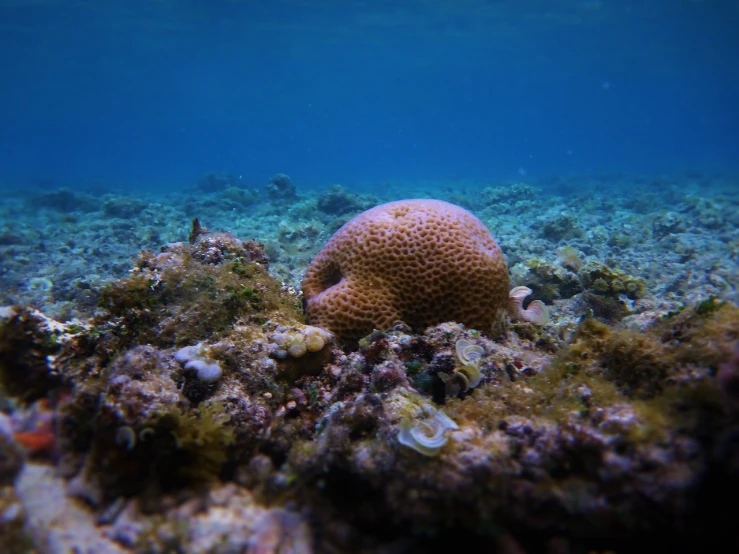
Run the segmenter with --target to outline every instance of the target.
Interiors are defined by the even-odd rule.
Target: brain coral
[[[307,322],[333,331],[341,342],[351,345],[374,329],[386,329],[400,320],[417,330],[446,321],[455,321],[485,332],[490,329],[499,309],[505,309],[508,303],[509,279],[505,259],[498,245],[482,222],[469,212],[455,205],[435,200],[405,200],[380,205],[357,216],[340,228],[310,264],[303,282]]]

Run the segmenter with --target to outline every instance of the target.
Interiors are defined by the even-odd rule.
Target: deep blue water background
[[[739,172],[739,2],[731,0],[582,0],[289,1],[163,0],[73,1],[1,0],[0,15],[0,186],[47,179],[67,186],[96,181],[135,187],[181,188],[192,184],[206,171],[230,171],[261,185],[274,173],[287,172],[299,186],[370,183],[390,179],[492,179],[605,171],[666,172],[692,168],[708,172]]]

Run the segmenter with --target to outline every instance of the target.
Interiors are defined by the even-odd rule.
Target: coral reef
[[[579,224],[575,215],[571,213],[561,213],[545,219],[541,223],[541,231],[543,237],[554,242],[558,242],[564,239],[570,239],[582,236],[584,232]]]
[[[270,178],[267,187],[267,196],[273,200],[292,200],[297,198],[296,188],[289,176],[282,174],[277,174]]]
[[[278,317],[281,312],[289,319],[297,315],[296,299],[290,299],[281,294],[280,285],[267,271],[266,258],[260,245],[251,241],[243,242],[225,233],[190,234],[194,237],[194,244],[173,243],[158,254],[145,252],[140,255],[129,277],[108,286],[101,294],[99,305],[106,313],[94,323],[104,336],[103,345],[113,351],[136,342],[165,346],[187,346],[210,337],[213,333],[226,329],[240,317],[248,317],[255,321]]]
[[[352,344],[375,328],[386,329],[397,321],[403,321],[416,330],[447,320],[461,322],[489,333],[498,310],[506,308],[509,282],[505,260],[497,244],[483,224],[469,212],[448,203],[432,200],[408,200],[381,205],[361,214],[342,227],[315,258],[307,270],[303,285],[308,323],[329,328],[343,343]]]
[[[480,192],[480,203],[484,206],[492,206],[496,209],[510,209],[517,206],[519,207],[530,203],[536,198],[538,191],[529,185],[522,183],[515,183],[508,186],[486,187]]]
[[[228,187],[221,193],[221,197],[226,201],[240,208],[241,208],[255,204],[259,199],[259,195],[255,190],[236,187]]]
[[[196,185],[196,188],[204,192],[212,192],[223,191],[230,188],[237,188],[239,183],[239,178],[230,173],[224,172],[216,172],[214,173],[208,173],[202,176],[198,181]]]
[[[621,270],[611,268],[602,263],[596,262],[591,262],[582,267],[579,273],[580,278],[585,288],[596,294],[616,299],[623,295],[631,299],[636,299],[640,298],[646,294],[646,283],[643,279],[629,275]]]
[[[88,212],[94,211],[98,204],[96,200],[88,195],[79,193],[69,189],[64,188],[53,192],[44,193],[27,202],[27,206],[33,209],[44,208],[64,213],[77,212],[77,211]]]
[[[550,303],[555,300],[570,298],[583,291],[583,286],[577,273],[570,268],[549,262],[537,256],[525,259],[525,262],[516,264],[511,268],[513,282],[531,289],[534,296],[545,303]]]
[[[335,213],[346,191],[315,192],[299,199],[258,197],[233,181],[217,192],[200,189],[156,203],[105,191],[105,196],[82,195],[90,204],[75,208],[73,194],[64,209],[33,210],[27,196],[0,206],[3,298],[20,305],[0,309],[0,551],[14,553],[84,550],[110,553],[444,552],[460,546],[493,552],[648,552],[656,545],[672,552],[737,549],[730,506],[739,491],[737,424],[739,413],[736,202],[731,198],[694,198],[677,189],[657,196],[631,188],[630,198],[545,196],[547,192],[522,185],[491,188],[480,213],[510,257],[513,285],[529,286],[535,299],[546,302],[551,318],[545,327],[508,319],[502,309],[482,327],[471,321],[453,322],[447,307],[431,326],[391,320],[381,331],[369,324],[348,349],[331,330],[304,323],[298,284],[310,257],[351,212]],[[470,184],[468,196],[457,186],[449,193],[478,208],[483,184]],[[578,191],[600,184],[599,177],[578,182]],[[409,271],[401,284],[416,284],[420,275]],[[131,272],[129,255],[146,246]],[[272,260],[258,241],[235,237],[263,237]],[[184,222],[195,217],[187,244]],[[501,294],[504,309],[509,303],[507,285]]]
[[[403,544],[406,552],[443,551],[459,533],[467,533],[481,545],[515,541],[529,551],[540,551],[558,536],[576,551],[614,549],[655,536],[675,550],[699,544],[691,529],[709,532],[717,541],[727,539],[730,515],[717,507],[739,490],[734,461],[739,448],[730,431],[736,423],[733,364],[739,331],[739,308],[715,299],[656,318],[644,333],[606,325],[591,318],[581,322],[571,341],[552,356],[552,346],[515,326],[505,327],[495,342],[459,323],[442,323],[419,333],[402,322],[360,340],[356,352],[339,351],[329,331],[301,323],[293,294],[273,283],[249,252],[259,249],[224,234],[198,229],[191,245],[173,244],[158,255],[145,254],[132,275],[109,288],[101,297],[105,309],[88,322],[61,324],[23,307],[5,310],[0,329],[0,350],[5,356],[0,379],[5,393],[22,399],[57,398],[54,404],[39,404],[36,418],[52,414],[56,438],[53,452],[38,449],[34,456],[56,463],[62,478],[42,477],[35,462],[24,465],[36,481],[82,499],[91,507],[74,514],[92,542],[125,552],[211,552],[216,543],[240,551],[266,545],[274,551],[291,542],[295,552],[381,551]],[[212,297],[204,307],[187,291],[191,277],[199,280],[201,296],[209,296],[208,279],[225,288],[235,279],[272,298],[255,303],[250,298],[223,318],[224,303]],[[39,493],[19,471],[22,456],[8,468],[1,509],[33,508],[28,498]],[[27,443],[7,432],[1,447],[4,459]],[[108,297],[115,290],[123,299],[132,289],[138,299],[115,311]],[[193,310],[209,324],[181,317],[173,333],[164,333],[174,315]],[[30,532],[31,540],[56,532],[51,524]],[[62,521],[56,512],[34,516],[36,521]],[[27,544],[29,534],[8,534],[16,544]],[[27,360],[17,373],[9,359]],[[133,286],[143,272],[146,286]],[[671,522],[683,521],[683,532]]]
[[[516,533],[527,547],[539,551],[543,537],[563,534],[572,545],[590,541],[591,548],[619,549],[623,536],[659,536],[678,550],[705,540],[705,533],[679,532],[670,523],[676,518],[725,537],[726,518],[712,498],[716,493],[727,499],[733,493],[719,492],[722,483],[736,491],[736,476],[732,463],[738,447],[726,434],[733,424],[725,411],[710,367],[698,368],[688,352],[733,343],[737,338],[736,307],[726,306],[706,318],[694,311],[667,318],[640,340],[631,332],[614,330],[591,319],[583,323],[573,342],[543,371],[503,371],[504,360],[495,352],[482,363],[485,382],[469,397],[448,400],[443,412],[460,428],[442,436],[443,425],[430,428],[420,438],[447,438],[435,464],[421,464],[388,443],[400,424],[399,444],[409,443],[408,410],[426,401],[410,388],[374,398],[360,396],[334,412],[316,448],[295,450],[292,464],[325,483],[322,490],[341,502],[340,486],[364,491],[363,498],[376,498],[376,507],[354,512],[357,517],[374,525],[478,531],[493,522]],[[344,442],[362,405],[376,403],[361,425],[368,430],[348,444]],[[671,344],[668,333],[689,324],[694,331],[687,344]],[[424,338],[433,344],[445,330],[430,330]],[[716,473],[704,474],[707,463]],[[368,434],[386,439],[368,441]],[[401,348],[402,338],[389,344]]]
[[[336,215],[340,215],[361,209],[361,204],[357,196],[351,193],[340,185],[334,185],[330,190],[324,193],[318,198],[317,205],[317,209],[327,214]]]
[[[147,202],[140,199],[129,197],[121,198],[112,196],[104,200],[102,208],[103,212],[106,216],[117,218],[128,219],[140,215],[148,206]]]

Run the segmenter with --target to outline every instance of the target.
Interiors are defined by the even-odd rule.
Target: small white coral
[[[207,357],[203,352],[203,343],[185,347],[177,351],[174,355],[175,360],[184,364],[184,369],[190,369],[194,371],[198,380],[208,383],[215,382],[219,380],[223,372],[218,361]]]
[[[318,327],[307,325],[303,327],[303,332],[305,336],[305,346],[309,352],[317,352],[323,349],[324,346],[332,340],[332,335],[327,331]]]
[[[511,290],[509,294],[509,311],[516,318],[533,323],[537,325],[544,325],[549,322],[549,316],[547,306],[540,300],[533,300],[524,311],[523,306],[523,300],[532,293],[531,289],[525,286],[518,286]]]
[[[441,411],[428,404],[423,404],[422,409],[426,418],[420,421],[414,422],[405,417],[401,422],[398,440],[402,445],[407,446],[426,456],[433,456],[439,453],[440,449],[449,441],[444,432],[448,430],[456,430],[460,427],[445,414]]]
[[[295,358],[299,358],[310,352],[320,352],[333,338],[332,334],[322,328],[306,325],[290,328],[279,326],[270,337],[270,341],[274,345],[272,349],[272,355],[278,359],[285,359],[289,357]]]

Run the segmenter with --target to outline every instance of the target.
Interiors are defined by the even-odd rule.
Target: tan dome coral
[[[400,320],[417,330],[446,321],[454,321],[485,332],[491,328],[498,311],[508,305],[509,279],[505,259],[498,245],[482,222],[469,212],[455,205],[435,200],[406,200],[380,205],[357,216],[339,229],[308,267],[303,283],[307,322],[333,331],[341,342],[350,345],[376,328],[384,330]]]

